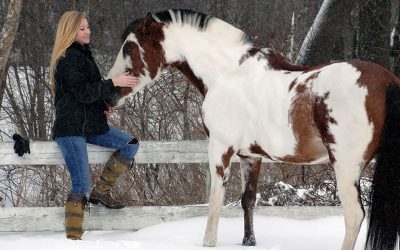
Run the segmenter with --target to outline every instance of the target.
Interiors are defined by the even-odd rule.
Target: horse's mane
[[[173,22],[175,23],[188,24],[200,30],[204,30],[207,28],[208,22],[212,17],[201,12],[195,11],[188,9],[171,9],[162,11],[155,13],[151,13],[151,17],[158,22],[169,23]],[[135,27],[139,26],[143,19],[144,18],[138,18],[128,24],[121,35],[121,41],[124,42],[127,37]]]
[[[170,9],[168,10],[162,11],[155,13],[150,13],[153,19],[158,22],[169,23],[174,23],[187,24],[202,31],[206,30],[208,26],[209,21],[216,18],[198,11],[194,11],[189,9]],[[127,37],[132,31],[136,27],[140,25],[144,18],[138,18],[127,25],[127,26],[121,36],[121,42],[124,42]],[[242,39],[243,43],[252,43],[250,38],[244,31]]]
[[[171,10],[167,10],[156,13],[151,14],[155,20],[159,22],[164,22],[168,23],[171,22],[184,24],[188,24],[192,26],[201,30],[205,30],[207,28],[208,22],[208,21],[214,17],[212,17],[201,12],[191,10],[187,9],[169,9]]]

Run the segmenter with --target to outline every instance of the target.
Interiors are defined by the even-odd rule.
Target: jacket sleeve
[[[71,53],[65,58],[64,58],[62,67],[60,67],[62,78],[64,89],[71,93],[78,101],[85,103],[89,103],[101,100],[109,99],[111,95],[115,88],[111,79],[94,82],[90,78],[89,67],[84,56],[79,53]]]

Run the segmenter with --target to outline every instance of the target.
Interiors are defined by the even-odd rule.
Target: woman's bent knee
[[[134,138],[128,142],[125,147],[120,150],[120,154],[125,157],[128,158],[133,159],[137,152],[139,148],[139,143],[137,139],[135,138]]]

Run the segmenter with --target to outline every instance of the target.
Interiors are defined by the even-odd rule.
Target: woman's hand
[[[106,111],[105,109],[104,114],[108,115],[109,116],[113,114],[114,114],[115,110],[115,108],[111,106],[108,105],[106,108]]]
[[[126,72],[112,79],[113,85],[117,87],[133,87],[139,82],[138,78],[130,75],[129,72]]]

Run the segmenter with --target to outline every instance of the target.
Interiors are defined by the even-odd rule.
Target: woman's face
[[[79,29],[77,33],[76,41],[83,45],[85,44],[89,44],[90,42],[90,30],[88,22],[86,18],[84,18],[81,23]]]

